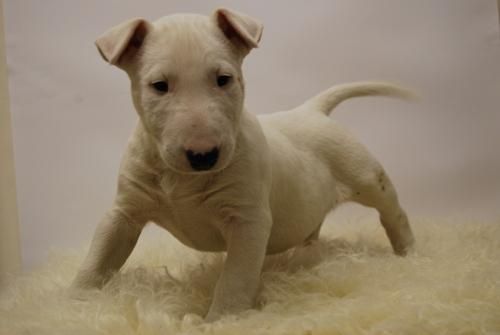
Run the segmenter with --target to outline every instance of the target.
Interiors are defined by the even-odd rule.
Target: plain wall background
[[[9,105],[7,70],[5,54],[4,31],[3,6],[0,1],[0,290],[7,274],[19,272],[21,268],[21,260],[19,230],[17,213],[15,176],[11,121]]]
[[[266,113],[290,108],[333,84],[368,79],[381,79],[402,83],[418,92],[423,99],[415,104],[382,98],[365,98],[343,103],[332,116],[350,128],[382,162],[398,189],[401,201],[411,216],[427,217],[444,216],[465,220],[469,218],[492,220],[500,219],[500,130],[500,45],[497,6],[495,0],[439,0],[403,1],[395,0],[261,1],[125,1],[5,0],[4,7],[6,19],[6,38],[24,267],[28,269],[44,260],[50,247],[77,247],[89,240],[99,219],[112,202],[119,161],[136,120],[129,93],[129,84],[125,74],[103,62],[93,44],[96,37],[112,26],[132,17],[141,16],[153,20],[167,14],[181,12],[211,13],[216,6],[226,6],[259,18],[265,26],[261,47],[250,54],[245,65],[248,109],[255,113]],[[363,209],[355,206],[355,213],[363,213]]]

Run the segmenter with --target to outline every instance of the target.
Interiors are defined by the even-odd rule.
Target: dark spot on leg
[[[384,179],[384,172],[380,172],[378,181],[380,182],[378,183],[382,183]]]
[[[360,192],[355,192],[357,193],[355,194],[359,196],[360,194]]]
[[[382,189],[382,191],[385,191],[385,186],[383,184]]]

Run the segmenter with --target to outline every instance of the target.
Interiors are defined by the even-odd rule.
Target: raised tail
[[[326,115],[327,115],[339,104],[343,101],[352,97],[371,96],[384,96],[395,97],[410,100],[416,99],[416,96],[410,91],[392,84],[383,82],[356,82],[352,83],[344,84],[334,86],[324,91],[305,102],[301,107],[306,109],[318,111]]]

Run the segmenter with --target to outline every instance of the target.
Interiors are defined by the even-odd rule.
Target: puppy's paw
[[[65,290],[65,296],[70,299],[75,300],[82,301],[86,301],[90,300],[89,297],[89,291],[85,289],[73,287],[70,287]]]
[[[211,309],[206,316],[205,315],[204,321],[208,323],[210,323],[214,322],[218,320],[222,317],[222,314],[215,312],[214,313]]]
[[[205,322],[210,323],[220,320],[222,317],[229,316],[229,315],[234,316],[239,313],[248,309],[249,307],[248,308],[244,306],[230,306],[212,305],[204,319]]]
[[[317,240],[312,240],[301,246],[296,247],[293,252],[290,258],[289,269],[293,272],[297,271],[303,268],[309,268],[317,264],[321,261],[323,251],[321,242]]]
[[[197,325],[201,324],[203,322],[203,318],[200,315],[192,313],[185,314],[182,320],[182,325],[183,327]]]
[[[415,253],[415,240],[413,235],[410,230],[410,232],[405,232],[405,234],[401,234],[401,235],[398,240],[393,243],[393,249],[395,254],[399,256],[406,256],[411,255]]]

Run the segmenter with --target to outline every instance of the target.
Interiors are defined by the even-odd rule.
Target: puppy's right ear
[[[125,63],[133,57],[141,47],[146,36],[152,28],[151,23],[141,18],[135,18],[122,23],[110,29],[98,38],[95,43],[103,59],[109,63],[123,68],[126,64]]]

